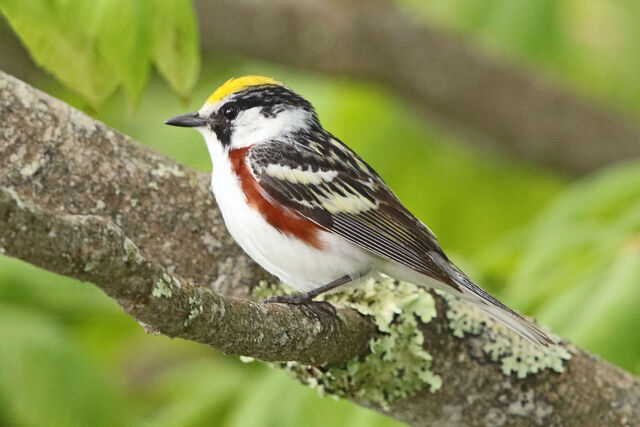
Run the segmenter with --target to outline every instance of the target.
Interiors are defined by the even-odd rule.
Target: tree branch
[[[271,361],[297,360],[307,364],[330,364],[367,354],[369,338],[376,334],[373,325],[353,310],[339,308],[338,316],[315,319],[307,316],[299,307],[289,307],[278,304],[258,304],[246,299],[222,295],[167,273],[167,269],[145,258],[139,249],[110,221],[96,215],[65,215],[43,210],[23,200],[11,189],[0,187],[0,215],[3,219],[0,241],[8,254],[57,273],[96,284],[109,296],[117,301],[125,311],[140,322],[149,331],[196,341],[228,353],[245,355]]]
[[[321,322],[296,307],[258,304],[242,299],[264,275],[235,245],[226,234],[217,208],[213,205],[205,174],[198,174],[159,155],[64,104],[0,72],[0,189],[0,247],[2,252],[59,273],[95,283],[149,330],[205,343],[223,351],[271,360],[293,360],[307,364],[339,363],[366,353],[369,339],[377,334],[372,323],[352,310],[340,307],[337,317],[322,318]],[[445,383],[436,394],[424,389],[411,397],[382,406],[358,397],[352,400],[414,425],[457,423],[469,425],[492,423],[507,425],[539,423],[562,425],[573,424],[640,424],[640,382],[627,373],[565,343],[574,354],[561,375],[547,370],[523,379],[505,375],[483,350],[487,334],[457,338],[450,332],[450,304],[437,297],[437,318],[421,326],[425,339],[424,347],[433,357],[432,369]]]
[[[417,20],[400,10],[390,0],[282,0],[267,2],[252,0],[195,0],[201,31],[201,42],[205,51],[238,53],[313,71],[350,75],[380,82],[414,102],[446,130],[463,136],[471,144],[481,143],[533,163],[565,172],[581,174],[609,164],[640,156],[640,127],[615,113],[598,107],[556,84],[485,54],[480,49],[436,27]]]

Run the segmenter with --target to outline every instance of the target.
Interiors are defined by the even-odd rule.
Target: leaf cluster
[[[130,107],[135,106],[145,90],[151,68],[155,66],[163,77],[179,95],[185,98],[189,95],[196,81],[200,66],[197,24],[191,0],[96,0],[92,1],[76,0],[0,0],[0,10],[28,50],[34,61],[79,95],[95,110],[118,89],[122,87]]]

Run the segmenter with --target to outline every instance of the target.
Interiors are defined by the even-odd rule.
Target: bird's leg
[[[360,276],[350,275],[345,275],[325,285],[304,293],[287,295],[276,295],[264,300],[263,303],[280,303],[300,305],[306,305],[314,311],[314,307],[327,309],[335,315],[335,308],[329,303],[325,301],[313,301],[314,298],[321,294],[347,283],[354,280]]]
[[[276,303],[299,304],[306,304],[311,302],[316,297],[321,294],[354,280],[353,275],[346,275],[333,281],[328,284],[324,285],[310,291],[303,293],[287,295],[276,295],[262,301],[266,303]]]

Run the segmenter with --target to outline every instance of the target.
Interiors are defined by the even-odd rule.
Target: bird
[[[272,297],[268,302],[309,305],[319,295],[375,274],[383,274],[398,280],[455,295],[483,311],[528,341],[545,347],[555,341],[543,330],[492,296],[463,273],[444,253],[434,233],[408,210],[373,168],[345,144],[323,127],[312,104],[282,83],[270,77],[250,75],[228,80],[214,91],[198,111],[166,120],[164,124],[195,129],[204,137],[212,162],[211,188],[227,229],[239,246],[261,267],[301,293]]]

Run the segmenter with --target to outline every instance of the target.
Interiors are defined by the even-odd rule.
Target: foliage
[[[636,327],[640,322],[640,312],[637,308],[640,297],[640,198],[640,163],[636,162],[609,170],[589,178],[567,190],[528,230],[521,257],[510,276],[506,296],[524,310],[539,316],[540,320],[550,325],[558,334],[574,340],[594,352],[628,369],[638,369],[640,365],[640,330]]]
[[[75,0],[0,0],[0,9],[31,54],[35,62],[50,72],[66,86],[73,89],[94,108],[98,108],[119,86],[123,88],[130,106],[135,105],[139,100],[146,86],[151,65],[155,64],[162,75],[181,96],[186,97],[194,86],[200,67],[197,26],[191,0],[97,0],[93,1]]]

